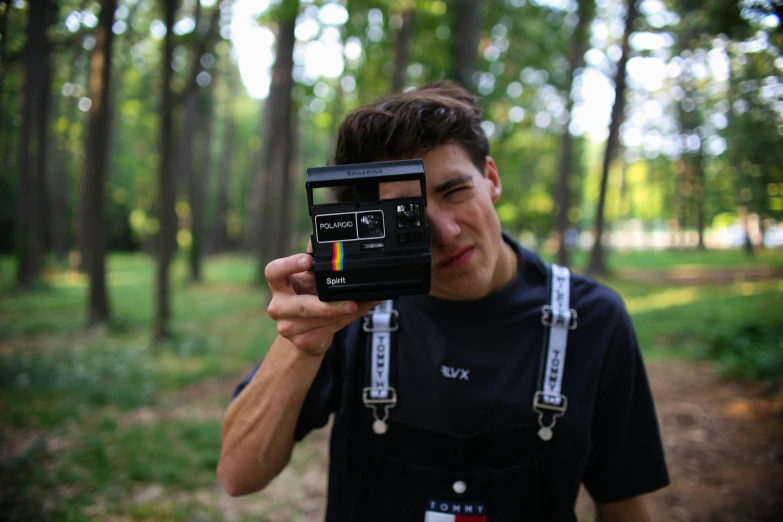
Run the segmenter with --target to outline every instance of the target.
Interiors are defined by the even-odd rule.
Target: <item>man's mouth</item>
[[[461,248],[452,254],[445,257],[437,263],[437,268],[458,268],[466,264],[470,260],[475,248],[470,246]]]

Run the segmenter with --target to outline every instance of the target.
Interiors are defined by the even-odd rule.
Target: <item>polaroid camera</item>
[[[395,161],[309,168],[306,175],[306,187],[313,232],[311,237],[314,261],[313,267],[318,297],[323,301],[349,300],[366,301],[388,299],[403,295],[428,294],[430,289],[431,256],[426,218],[426,188],[422,160]],[[421,193],[417,196],[380,200],[379,189],[380,182],[419,180]],[[336,189],[349,196],[348,201],[314,204],[313,191],[326,188]]]

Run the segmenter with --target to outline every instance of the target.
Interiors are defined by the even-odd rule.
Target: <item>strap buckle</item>
[[[533,410],[542,415],[545,412],[541,410],[547,410],[554,413],[554,416],[561,416],[567,411],[567,396],[560,394],[556,394],[539,391],[537,391],[533,400]]]
[[[541,320],[542,324],[548,327],[552,327],[565,328],[569,330],[575,330],[577,327],[577,313],[575,309],[555,308],[550,305],[544,305],[542,308],[542,316]]]
[[[392,387],[380,387],[376,388],[370,387],[364,387],[362,395],[362,400],[365,406],[372,409],[374,421],[373,428],[376,434],[380,435],[386,432],[387,428],[386,421],[389,416],[389,409],[396,406],[397,399],[396,390]],[[386,392],[388,398],[372,398],[372,392]],[[383,414],[379,415],[379,406],[383,406]]]
[[[363,321],[362,328],[364,332],[372,333],[377,332],[393,332],[399,330],[399,313],[396,309],[386,310],[378,310],[374,309],[363,316]],[[376,327],[370,324],[370,319],[379,314],[390,314],[389,327]]]
[[[397,396],[395,388],[391,387],[364,387],[362,393],[362,401],[366,407],[375,407],[375,405],[385,405],[388,407],[395,407],[397,400]],[[386,398],[381,397],[382,393],[386,395]]]

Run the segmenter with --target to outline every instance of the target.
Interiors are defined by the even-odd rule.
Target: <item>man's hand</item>
[[[268,309],[269,316],[276,321],[278,334],[295,345],[301,352],[312,355],[323,355],[331,343],[335,333],[372,309],[378,302],[359,303],[352,301],[322,302],[316,295],[314,275],[310,272],[313,262],[311,255],[306,254],[299,254],[289,257],[277,259],[269,263],[264,270],[272,296]]]

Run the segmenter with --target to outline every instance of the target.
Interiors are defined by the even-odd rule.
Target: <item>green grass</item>
[[[211,378],[242,373],[261,358],[275,333],[274,324],[265,316],[265,289],[253,284],[257,267],[251,259],[228,256],[211,259],[204,264],[204,283],[190,284],[182,259],[172,264],[171,277],[173,319],[171,339],[155,346],[150,340],[154,310],[154,262],[146,256],[122,254],[108,258],[108,279],[113,320],[108,329],[88,333],[84,331],[87,284],[84,275],[64,270],[47,272],[34,292],[19,294],[12,289],[13,263],[9,258],[0,258],[0,437],[36,434],[28,448],[16,457],[0,456],[0,508],[8,520],[36,520],[79,521],[96,518],[85,515],[85,508],[100,498],[107,513],[115,512],[133,520],[215,520],[220,516],[192,501],[128,502],[128,492],[142,484],[157,484],[177,492],[212,486],[219,447],[220,418],[200,421],[189,419],[164,420],[148,425],[126,425],[118,422],[125,411],[141,407],[161,407],[168,403],[167,393]],[[71,440],[72,448],[65,452],[54,449],[58,440]],[[210,397],[206,406],[214,409],[216,398]],[[226,405],[230,390],[219,401]]]
[[[112,406],[128,408],[154,403],[161,392],[213,377],[236,373],[260,358],[275,333],[263,310],[264,293],[252,283],[255,265],[248,259],[224,257],[209,262],[206,267],[204,284],[187,283],[183,264],[173,265],[173,337],[166,342],[154,347],[150,340],[154,298],[154,265],[143,255],[119,255],[110,257],[108,278],[114,319],[109,331],[86,335],[83,331],[86,289],[84,276],[69,271],[49,275],[45,289],[25,294],[6,293],[0,300],[0,342],[10,349],[0,359],[0,391],[6,399],[0,409],[0,419],[18,427],[49,427],[78,415],[79,409]]]
[[[240,374],[261,358],[276,330],[264,311],[265,289],[253,284],[257,267],[251,259],[229,256],[210,259],[204,266],[204,283],[189,284],[182,259],[172,265],[173,337],[157,347],[150,342],[154,304],[154,264],[146,255],[112,255],[107,262],[113,322],[107,330],[89,333],[83,331],[87,288],[84,276],[63,270],[48,272],[34,292],[20,295],[12,290],[13,262],[0,257],[0,437],[27,436],[28,444],[18,456],[0,455],[0,485],[0,505],[5,520],[83,521],[105,519],[111,514],[125,520],[166,521],[221,520],[216,506],[205,506],[194,500],[193,491],[214,486],[214,471],[219,448],[220,418],[157,417],[147,422],[128,422],[126,413],[141,408],[162,408],[171,402],[172,392],[211,378]],[[715,358],[728,376],[779,384],[783,369],[783,313],[783,286],[777,282],[691,287],[607,278],[603,280],[625,298],[647,360]],[[748,261],[741,252],[669,252],[612,254],[609,259],[614,270],[624,266],[659,269],[682,264],[721,267],[779,263],[781,251],[767,251]],[[165,495],[154,500],[134,499],[132,491],[151,486],[163,488]],[[196,399],[196,405],[214,409],[228,401],[228,389],[225,396]],[[67,440],[67,449],[56,449]]]
[[[604,280],[624,297],[633,321],[638,340],[648,359],[671,358],[716,359],[726,375],[736,379],[763,382],[774,388],[783,386],[783,281],[746,283],[723,286],[674,287],[613,280]]]
[[[181,419],[176,422],[163,421],[148,425],[117,426],[114,422],[107,420],[96,426],[76,450],[63,456],[56,465],[56,476],[59,483],[76,483],[86,492],[110,488],[129,489],[136,485],[152,484],[189,489],[211,486],[214,482],[220,443],[220,421],[199,422]]]

